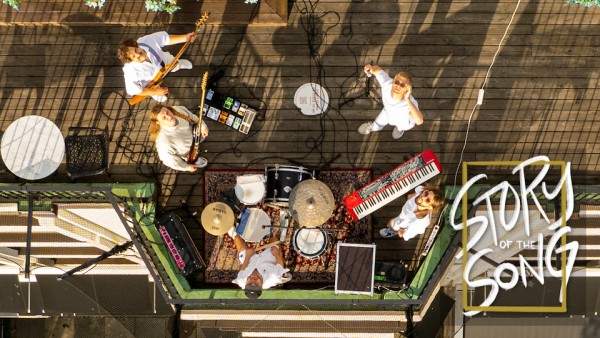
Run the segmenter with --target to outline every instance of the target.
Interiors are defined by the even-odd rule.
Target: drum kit
[[[235,188],[235,195],[246,208],[241,213],[236,231],[247,242],[257,243],[268,237],[272,228],[280,228],[282,242],[290,228],[289,223],[290,216],[294,218],[300,226],[295,229],[292,237],[293,247],[299,255],[309,259],[318,259],[326,252],[329,242],[327,231],[340,231],[335,229],[326,229],[321,227],[331,216],[335,207],[335,200],[332,192],[324,183],[315,179],[315,174],[303,167],[285,166],[276,165],[272,167],[266,167],[264,176],[260,175],[239,176]],[[235,220],[234,212],[226,203],[216,202],[208,205],[202,213],[201,219],[204,229],[209,233],[216,236],[224,235],[234,226]],[[262,200],[265,205],[280,210],[280,217],[281,221],[279,226],[271,226],[271,220],[265,211],[256,207]]]

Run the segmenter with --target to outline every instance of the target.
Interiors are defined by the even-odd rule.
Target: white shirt
[[[399,101],[393,99],[391,92],[392,92],[393,80],[382,69],[377,73],[376,77],[382,88],[382,100],[384,107],[382,113],[387,114],[387,123],[394,126],[397,126],[399,130],[409,130],[415,126],[415,121],[410,116],[410,108],[405,98],[403,98]],[[418,110],[418,103],[411,94],[410,100]]]
[[[160,63],[149,50],[148,48],[141,46],[139,47],[144,50],[150,59],[150,62],[130,62],[124,65],[123,69],[124,73],[127,94],[132,95],[136,95],[142,92],[143,88],[155,77],[162,68]],[[166,66],[174,57],[168,53],[162,51],[162,47],[163,47],[169,44],[170,40],[169,34],[165,32],[158,32],[140,38],[136,41],[139,43],[143,43],[149,46],[162,58]]]
[[[280,283],[282,275],[286,272],[291,271],[288,269],[284,269],[281,265],[277,263],[275,256],[271,252],[270,247],[259,254],[255,254],[250,258],[249,263],[246,269],[239,271],[236,279],[231,282],[237,284],[243,289],[245,289],[247,279],[256,268],[263,278],[263,282],[262,289],[268,289]],[[239,254],[241,264],[245,258],[245,251]]]
[[[182,118],[175,116],[178,122],[174,127],[167,127],[161,126],[161,130],[156,139],[155,142],[159,157],[164,164],[169,167],[176,170],[189,171],[192,165],[181,159],[187,157],[193,141],[192,126],[189,122]],[[195,124],[200,119],[183,106],[173,106],[175,110],[191,119]],[[202,125],[203,130],[207,128],[203,120]]]
[[[431,212],[424,217],[419,219],[415,213],[417,209],[416,199],[423,190],[422,186],[415,187],[415,196],[407,200],[406,204],[403,207],[400,215],[392,220],[391,223],[392,228],[396,231],[400,229],[404,229],[403,239],[406,241],[420,234],[424,234],[425,230],[431,222]]]

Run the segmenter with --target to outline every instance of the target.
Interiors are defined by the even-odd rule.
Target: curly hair
[[[128,39],[123,41],[119,44],[117,55],[120,60],[125,64],[129,63],[132,61],[129,55],[129,47],[139,48],[139,45],[135,39]]]

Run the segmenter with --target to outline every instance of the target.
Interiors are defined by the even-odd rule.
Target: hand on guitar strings
[[[151,95],[155,95],[162,96],[167,94],[168,92],[168,88],[166,87],[160,87],[152,89],[152,91]]]

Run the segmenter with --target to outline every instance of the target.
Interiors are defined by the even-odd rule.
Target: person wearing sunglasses
[[[438,211],[444,204],[444,195],[441,189],[429,185],[415,187],[415,193],[407,195],[407,201],[403,207],[399,216],[389,221],[386,228],[380,229],[380,234],[382,238],[389,238],[397,236],[401,237],[406,241],[420,234],[424,234],[426,229],[431,222],[431,216],[434,211]]]
[[[364,68],[365,73],[375,75],[382,88],[382,100],[384,107],[382,111],[374,121],[364,123],[359,127],[358,132],[363,135],[368,135],[372,132],[381,130],[388,124],[394,126],[392,135],[394,139],[398,139],[403,135],[405,131],[423,123],[423,116],[418,107],[418,104],[412,95],[412,80],[410,75],[404,72],[397,73],[393,79],[378,66],[367,64]]]

